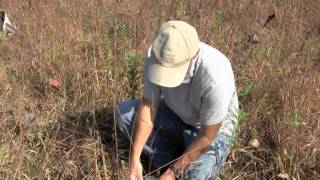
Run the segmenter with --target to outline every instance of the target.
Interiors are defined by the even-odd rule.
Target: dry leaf
[[[59,80],[53,79],[49,79],[49,84],[58,89],[61,87],[61,82]]]
[[[286,179],[289,180],[290,178],[288,174],[286,173],[281,173],[277,175],[279,176],[278,177],[282,179]]]
[[[260,146],[260,142],[256,139],[252,139],[249,143],[249,145],[254,146],[252,147],[259,148]]]

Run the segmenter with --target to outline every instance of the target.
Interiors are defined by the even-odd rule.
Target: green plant
[[[241,123],[245,120],[248,114],[249,113],[246,113],[244,109],[241,107],[236,111],[235,115],[237,120],[237,121],[235,125],[236,133],[239,133],[240,131],[240,127]]]
[[[296,106],[291,113],[291,124],[293,127],[297,127],[301,124],[300,121],[300,112],[298,108]]]
[[[213,28],[213,32],[214,31],[217,33],[221,33],[223,24],[224,24],[225,15],[223,11],[218,9],[217,9],[214,14]]]
[[[253,83],[252,82],[250,83],[245,85],[243,89],[240,91],[239,95],[243,97],[247,96],[248,95],[252,92],[253,87]]]
[[[267,60],[270,55],[270,48],[269,48],[265,46],[261,47],[261,48],[258,55],[261,60]]]
[[[240,108],[235,112],[233,113],[235,114],[231,115],[235,117],[237,121],[233,121],[235,129],[236,134],[238,134],[240,131],[240,126],[246,118],[247,117],[247,113],[245,111],[242,107],[238,107]],[[230,138],[228,139],[229,145],[230,143],[233,147],[235,145],[236,141],[236,139]]]
[[[120,23],[118,24],[117,25],[117,32],[120,37],[126,39],[128,37],[129,31],[128,26],[124,23]]]
[[[45,54],[43,55],[45,60],[50,64],[54,62],[54,57],[52,53],[48,52],[47,53],[43,53]]]
[[[287,167],[288,172],[292,172],[291,171],[294,165],[294,156],[290,151],[285,148],[283,152],[283,160],[285,164],[286,169]]]
[[[239,108],[237,112],[238,125],[239,124],[241,124],[246,118],[248,114],[248,112],[247,114],[243,108]]]
[[[104,58],[105,66],[108,66],[110,62],[109,61],[109,55],[110,45],[110,41],[107,33],[105,33],[103,37],[103,41],[102,48]]]
[[[59,50],[64,48],[64,45],[62,39],[61,41],[59,37],[55,37],[53,45],[53,47],[55,50]]]
[[[62,54],[66,59],[71,59],[75,54],[73,49],[66,47],[62,50],[64,50]]]
[[[135,99],[135,94],[137,90],[139,83],[139,81],[137,79],[138,71],[138,67],[137,54],[133,52],[129,52],[127,56],[128,73],[127,74],[129,82],[130,91],[130,95],[132,99]]]

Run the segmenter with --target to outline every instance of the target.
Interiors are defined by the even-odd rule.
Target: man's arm
[[[134,177],[138,179],[142,178],[142,169],[140,161],[140,156],[142,152],[143,148],[143,147],[147,141],[151,133],[153,128],[153,124],[158,107],[158,102],[153,100],[148,100],[143,98],[140,106],[137,112],[136,116],[135,127],[134,140],[130,157],[130,167],[129,171],[130,179]]]
[[[201,128],[199,135],[196,138],[187,149],[184,153],[181,158],[174,163],[175,168],[179,170],[180,170],[184,169],[199,158],[200,154],[204,152],[207,148],[213,141],[216,137],[218,131],[220,127],[220,124],[216,124],[212,125],[202,125]],[[164,174],[164,176],[174,176],[174,174],[169,168]]]

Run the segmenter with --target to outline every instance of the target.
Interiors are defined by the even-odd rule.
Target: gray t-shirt
[[[169,88],[156,85],[150,82],[148,78],[144,74],[144,98],[151,100],[152,99],[159,100],[162,96],[165,102],[168,106],[174,112],[186,123],[198,128],[200,128],[201,124],[208,125],[221,123],[222,125],[219,131],[223,133],[231,135],[237,120],[236,116],[236,112],[238,108],[238,102],[234,77],[231,65],[227,57],[226,57],[218,50],[202,42],[199,45],[199,52],[198,59],[192,63],[183,83],[177,87],[173,88]],[[146,61],[150,60],[151,50],[151,46],[148,50]]]

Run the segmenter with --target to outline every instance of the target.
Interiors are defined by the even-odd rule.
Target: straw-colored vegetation
[[[197,28],[201,40],[219,49],[229,57],[234,68],[241,105],[240,115],[241,123],[237,139],[225,167],[225,179],[320,179],[320,0],[206,0],[202,1],[190,0],[181,1],[129,0],[72,0],[40,1],[32,0],[16,1],[0,0],[0,8],[7,11],[12,21],[16,23],[18,30],[15,35],[5,38],[1,33],[0,48],[0,179],[68,179],[123,178],[126,173],[126,150],[118,140],[113,127],[113,107],[121,100],[141,97],[143,58],[156,30],[161,23],[169,19],[181,19],[189,22]]]

